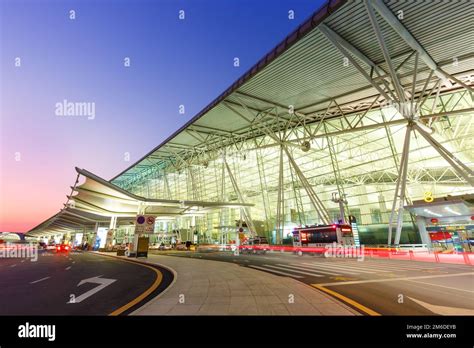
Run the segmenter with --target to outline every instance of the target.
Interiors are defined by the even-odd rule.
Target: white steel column
[[[425,218],[421,216],[417,216],[416,219],[417,226],[418,228],[422,243],[427,245],[428,248],[431,248],[432,246],[430,237],[426,229],[426,222]]]
[[[403,209],[405,197],[408,161],[410,145],[410,141],[411,133],[413,129],[413,124],[411,121],[407,126],[404,143],[401,161],[400,165],[398,178],[395,191],[392,209],[389,221],[388,240],[388,245],[391,245],[393,222],[396,209],[397,211],[397,225],[394,243],[396,245],[398,245],[400,240],[401,232],[403,221]],[[398,211],[397,208],[397,201],[398,203]]]
[[[240,202],[241,203],[245,203],[243,196],[240,190],[233,174],[226,160],[224,159],[225,168],[226,168],[230,179],[234,189],[237,195]],[[247,209],[247,207],[240,207],[241,210],[248,227],[249,231],[252,236],[256,236],[256,230],[250,215],[250,213]]]
[[[311,185],[308,181],[299,167],[286,147],[283,144],[282,147],[286,154],[289,160],[290,165],[292,165],[296,173],[307,193],[322,223],[328,225],[332,222],[331,221],[329,213],[319,198]]]

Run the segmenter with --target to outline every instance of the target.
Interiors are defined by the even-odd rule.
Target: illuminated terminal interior
[[[474,3],[454,7],[442,2],[427,6],[419,1],[397,2],[374,2],[330,1],[189,122],[137,162],[109,181],[78,168],[78,179],[64,209],[51,218],[29,231],[28,235],[50,239],[60,235],[73,240],[77,234],[91,238],[113,228],[113,244],[121,244],[134,234],[134,220],[137,213],[152,214],[157,217],[151,243],[171,243],[176,239],[204,244],[231,244],[236,238],[238,228],[242,226],[247,234],[265,236],[274,244],[290,243],[291,231],[298,226],[333,223],[340,220],[357,222],[361,243],[368,245],[407,244],[424,244],[441,249],[453,248],[456,240],[462,249],[469,250],[472,237],[474,210],[474,135],[473,126],[474,36],[470,30],[467,6],[474,10]]]

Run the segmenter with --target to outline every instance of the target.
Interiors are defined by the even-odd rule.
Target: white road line
[[[406,281],[422,279],[426,279],[439,278],[448,277],[463,276],[467,275],[474,276],[474,272],[468,272],[464,273],[449,274],[439,275],[420,276],[410,277],[406,277],[392,278],[380,279],[368,280],[352,281],[332,283],[328,283],[316,284],[322,286],[331,286],[350,285],[355,284],[376,283],[380,282],[401,281]]]
[[[461,308],[445,306],[433,305],[411,297],[407,297],[412,301],[436,314],[443,315],[474,315],[474,310],[472,309]]]
[[[395,271],[419,271],[422,269],[418,268],[411,268],[392,266],[384,266],[370,265],[366,263],[364,264],[361,263],[357,264],[350,264],[346,267],[358,268],[367,269],[367,270],[382,271],[388,272]]]
[[[73,261],[72,264],[75,264],[75,261]]]
[[[290,277],[297,278],[302,278],[304,277],[292,274],[279,271],[265,268],[265,267],[256,266],[252,265],[248,265],[248,267],[249,267],[261,270],[278,274],[283,275]]]
[[[66,270],[70,270],[71,268],[71,266],[70,266],[66,268],[64,269]]]
[[[448,289],[459,291],[462,291],[470,293],[474,293],[474,291],[472,290],[461,289],[454,287],[447,286],[431,283],[424,282],[412,280],[407,280],[410,282],[411,282],[428,285],[431,286],[435,286]]]
[[[377,271],[381,270],[384,271],[405,270],[414,270],[418,271],[422,269],[418,268],[412,268],[401,266],[400,267],[395,265],[387,265],[387,266],[375,264],[367,262],[349,262],[345,261],[340,263],[342,265],[346,265],[347,267],[358,268],[373,270]]]
[[[438,268],[443,266],[443,264],[431,264],[427,261],[425,266],[425,264],[420,265],[416,264],[408,264],[400,262],[396,263],[396,261],[392,262],[388,261],[382,261],[366,260],[366,263],[369,264],[376,265],[382,267],[394,267],[398,268],[415,269],[425,269],[434,268],[432,269]]]
[[[368,267],[380,269],[386,269],[405,270],[413,270],[417,271],[425,269],[428,269],[429,267],[421,267],[415,266],[410,267],[404,266],[400,266],[392,264],[388,265],[378,264],[373,263],[369,261],[370,262],[364,262],[363,265]]]
[[[316,277],[323,277],[322,275],[310,272],[301,271],[297,270],[289,269],[286,267],[276,266],[265,264],[264,265],[265,267],[269,267],[279,269],[286,271],[289,271],[301,274],[303,274]]]
[[[317,264],[303,263],[305,264],[317,267],[333,269],[343,272],[343,270],[347,270],[349,271],[348,274],[350,274],[349,272],[369,273],[377,273],[374,271],[369,271],[365,269],[361,269],[347,266],[343,265],[337,265],[339,266],[323,264],[315,263]]]
[[[356,272],[352,270],[341,269],[334,267],[323,267],[325,266],[320,267],[317,265],[312,266],[308,264],[307,266],[302,266],[312,268],[315,270],[319,270],[322,268],[323,270],[334,271],[344,274],[358,275],[362,272]],[[291,264],[294,265],[300,265],[301,267],[301,264]]]
[[[15,267],[16,265],[17,264],[14,264],[10,265],[10,267]]]
[[[25,262],[25,260],[22,260],[21,263]]]
[[[287,268],[301,269],[310,271],[314,271],[318,273],[324,274],[335,275],[341,275],[340,273],[328,272],[330,271],[316,270],[315,268],[307,266],[293,266],[286,264],[278,264],[276,265],[282,266],[289,267]]]
[[[40,282],[46,280],[50,278],[50,276],[46,277],[45,277],[35,281],[30,282],[30,284],[32,284]]]
[[[472,302],[472,295],[470,294],[455,293],[451,292],[449,296],[456,296],[469,301],[469,303]],[[409,280],[408,282],[413,283],[410,285],[414,288],[419,288],[423,290],[426,290],[426,285],[420,285],[418,281]],[[434,292],[442,294],[444,297],[446,294],[446,290],[442,289],[434,288],[430,288],[430,292]]]

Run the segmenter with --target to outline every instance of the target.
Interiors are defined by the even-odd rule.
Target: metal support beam
[[[349,51],[340,43],[340,36],[326,26],[319,26],[318,28],[335,47],[351,62],[375,89],[387,100],[393,100],[371,77],[358,63],[351,55]],[[354,48],[353,52],[359,52],[359,51]],[[368,60],[367,57],[364,61]],[[358,53],[354,53],[355,55]]]
[[[286,154],[289,160],[290,165],[292,165],[299,179],[306,191],[322,223],[328,225],[332,222],[331,221],[329,213],[317,195],[312,186],[306,178],[301,170],[286,147],[283,144],[282,147]]]
[[[396,245],[400,244],[399,243],[403,221],[403,210],[405,197],[406,187],[407,172],[410,143],[411,133],[413,129],[413,124],[411,121],[407,126],[403,148],[401,161],[400,165],[398,178],[395,191],[389,223],[388,236],[388,245],[392,245],[392,231],[395,213],[397,210],[397,225],[394,243]],[[397,207],[397,202],[398,204],[398,210]]]
[[[448,150],[441,144],[437,141],[417,123],[415,123],[414,126],[415,128],[425,139],[453,168],[462,178],[472,186],[474,186],[474,172],[467,166],[456,157]]]
[[[434,71],[437,76],[444,81],[450,79],[461,85],[472,93],[474,88],[465,84],[438,67],[436,63],[433,59],[421,45],[397,18],[385,4],[382,0],[366,0],[380,15],[400,36],[411,48],[418,52],[420,58],[430,69]]]
[[[240,202],[241,203],[245,203],[245,201],[239,187],[231,170],[226,160],[224,159],[225,168],[226,168],[228,174],[235,192],[237,195]],[[251,235],[254,236],[256,235],[256,230],[251,217],[249,210],[245,207],[241,207],[240,209],[241,209],[243,216],[246,222],[248,228]]]
[[[278,188],[277,204],[276,225],[276,244],[280,244],[283,234],[284,225],[285,219],[284,204],[285,206],[284,193],[284,186],[283,149],[283,145],[280,145],[279,162]]]
[[[332,167],[336,184],[337,189],[341,202],[344,206],[346,214],[349,214],[349,209],[344,189],[343,183],[340,176],[339,164],[337,158],[332,137],[327,137],[328,146],[328,150],[330,157]],[[349,221],[348,216],[341,216],[343,221]],[[327,128],[325,124],[325,132],[327,132]]]
[[[371,23],[379,44],[382,50],[386,64],[387,64],[393,85],[396,92],[399,100],[401,103],[405,103],[405,96],[404,91],[391,60],[389,52],[384,40],[383,36],[369,0],[365,0],[365,6]]]

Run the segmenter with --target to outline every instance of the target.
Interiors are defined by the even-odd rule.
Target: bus
[[[355,245],[354,238],[351,226],[346,224],[334,224],[330,225],[321,225],[301,227],[295,228],[293,231],[293,245],[296,251],[300,256],[305,251],[309,251],[316,252],[320,247],[322,252],[326,246],[334,244],[334,242],[343,246],[351,246]]]

